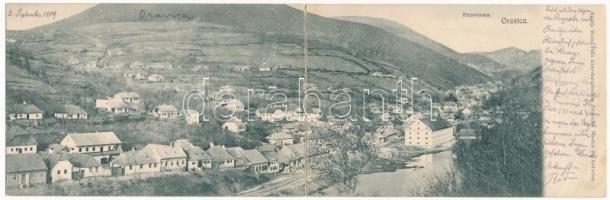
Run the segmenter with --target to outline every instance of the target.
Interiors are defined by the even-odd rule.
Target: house
[[[21,135],[29,135],[30,133],[24,129],[18,126],[12,126],[7,130],[6,135],[7,136],[5,137],[10,138],[14,136]]]
[[[43,119],[43,111],[42,111],[36,106],[32,104],[28,104],[24,101],[23,104],[19,104],[7,107],[9,121],[18,120],[39,120]]]
[[[240,147],[230,147],[232,148],[227,148],[226,150],[235,160],[235,167],[239,168],[241,167],[245,167],[246,161],[244,156],[243,153],[244,150]]]
[[[220,146],[216,146],[212,143],[210,143],[210,148],[206,151],[212,158],[212,168],[220,169],[227,168],[231,168],[235,167],[235,158],[234,158],[227,152],[225,147],[224,146],[224,145]]]
[[[7,140],[6,147],[6,154],[29,154],[36,153],[37,151],[37,147],[38,143],[34,137],[29,134],[25,135],[21,134],[20,135],[16,135]]]
[[[450,101],[445,101],[443,104],[443,108],[444,112],[453,113],[458,112],[459,108],[458,109],[458,104],[456,102]]]
[[[185,120],[188,125],[195,125],[200,123],[199,116],[200,118],[200,113],[194,110],[183,110],[184,114]]]
[[[373,135],[373,142],[371,143],[375,144],[380,145],[378,144],[383,144],[392,140],[392,138],[396,136],[397,133],[392,129],[389,130],[385,129],[377,129],[377,130]]]
[[[107,164],[114,156],[118,156],[122,151],[121,146],[122,142],[120,140],[115,134],[114,132],[96,132],[94,133],[75,133],[66,135],[61,141],[60,144],[67,147],[69,153],[78,153],[87,154],[96,158],[99,159],[102,164]]]
[[[258,117],[263,121],[270,122],[280,121],[285,119],[286,115],[286,114],[283,110],[279,109],[277,109],[272,113],[267,113],[265,108],[258,108],[260,109],[256,109],[255,114]]]
[[[307,154],[304,143],[301,143],[297,144],[287,145],[287,147],[291,149],[295,154],[297,157],[296,167],[301,168],[299,167],[303,167],[304,163],[304,160],[307,155]]]
[[[148,81],[153,82],[159,82],[164,80],[164,77],[162,75],[156,74],[152,74],[148,76],[147,79]]]
[[[136,73],[133,78],[135,80],[146,80],[147,76],[143,74],[139,73]]]
[[[371,73],[371,76],[379,77],[383,77],[383,73],[378,71],[374,71],[376,72]]]
[[[424,117],[411,121],[407,122],[406,126],[404,126],[405,138],[405,145],[413,146],[428,147],[435,147],[447,143],[454,141],[455,139],[453,135],[453,126],[448,122],[442,118],[438,118],[432,119],[428,116],[429,117]]]
[[[96,102],[96,108],[97,108],[103,111],[112,113],[113,114],[118,114],[131,113],[135,111],[136,107],[124,102],[124,101],[120,99],[113,98],[111,99],[97,99]]]
[[[175,118],[178,116],[179,116],[178,110],[175,106],[171,105],[164,104],[156,106],[153,110],[152,113],[153,116],[159,119],[170,119]]]
[[[182,149],[186,153],[187,157],[187,170],[192,171],[198,171],[212,168],[212,162],[213,158],[201,148],[193,145],[189,140],[185,139],[179,139],[173,142],[172,146]]]
[[[113,96],[113,99],[120,99],[124,102],[126,103],[139,104],[140,102],[140,96],[138,93],[134,92],[127,92],[123,91],[118,93]]]
[[[65,154],[69,156],[68,160],[69,160],[73,167],[72,170],[72,180],[79,180],[84,178],[95,177],[101,177],[110,176],[111,172],[109,167],[105,166],[97,159],[88,155],[82,154]]]
[[[286,146],[282,146],[280,150],[277,153],[277,160],[280,165],[280,172],[291,172],[297,169],[299,159],[298,157],[292,149]]]
[[[71,163],[67,154],[52,154],[42,153],[38,155],[42,155],[48,167],[49,181],[47,182],[54,183],[64,181],[72,181],[72,176],[73,164]]]
[[[227,100],[223,100],[223,102],[221,102],[220,106],[228,110],[236,112],[244,111],[245,107],[243,103],[240,101],[236,99],[229,99]]]
[[[61,144],[53,143],[54,144],[49,144],[46,151],[44,151],[50,154],[54,153],[69,152],[66,146]]]
[[[456,134],[456,138],[462,140],[478,140],[482,137],[479,135],[478,135],[474,129],[462,129]]]
[[[47,173],[48,169],[46,164],[41,156],[37,154],[14,154],[10,155],[5,155],[5,174],[6,178],[5,185],[7,188],[12,187],[18,187],[20,188],[46,184],[47,178]]]
[[[269,143],[277,145],[286,145],[293,144],[293,136],[283,131],[278,131],[280,132],[276,132],[266,137],[266,138],[269,142]]]
[[[202,71],[207,71],[209,70],[209,66],[205,65],[195,65],[197,66],[193,66],[191,69],[191,71],[195,72]]]
[[[161,170],[160,161],[153,151],[147,150],[132,150],[130,151],[122,152],[119,156],[110,163],[111,171],[111,176],[132,176],[142,174],[159,173]]]
[[[87,119],[88,115],[87,112],[80,107],[75,105],[63,105],[58,111],[54,113],[54,117],[57,119]]]
[[[260,146],[256,149],[262,154],[263,154],[269,163],[267,169],[267,173],[276,173],[280,172],[280,167],[281,165],[278,159],[278,156],[276,151],[275,150],[275,149],[270,150],[265,148],[265,146]]]
[[[465,108],[461,111],[465,118],[466,117],[470,117],[473,113],[472,109],[469,107],[467,107]]]
[[[238,65],[234,66],[234,71],[239,72],[244,72],[249,70],[249,66],[245,65]]]
[[[156,144],[147,144],[141,151],[150,151],[154,156],[160,165],[160,171],[184,171],[187,167],[187,156],[184,151],[180,148],[166,145]]]
[[[264,63],[259,67],[259,71],[262,72],[269,72],[271,71],[271,67],[266,63]]]
[[[244,150],[242,153],[245,159],[244,158],[246,167],[247,165],[247,170],[255,174],[264,173],[268,172],[269,163],[267,159],[259,151],[255,149],[250,149],[252,150]]]
[[[247,124],[243,122],[242,121],[241,119],[234,117],[233,117],[228,120],[222,125],[222,129],[227,130],[234,133],[239,133],[245,131],[246,129]]]

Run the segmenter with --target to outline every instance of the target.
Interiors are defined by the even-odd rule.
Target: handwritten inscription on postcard
[[[601,84],[604,79],[603,70],[604,62],[599,60],[599,53],[603,54],[604,49],[599,47],[604,41],[599,24],[603,24],[604,11],[592,7],[582,6],[559,5],[545,7],[543,36],[544,102],[544,123],[545,131],[544,142],[545,176],[546,194],[554,196],[571,195],[586,195],[603,191],[605,168],[604,162],[605,152],[605,133],[600,131],[604,125],[604,115],[602,111],[605,104],[604,88]],[[577,193],[569,189],[570,188],[579,188]]]

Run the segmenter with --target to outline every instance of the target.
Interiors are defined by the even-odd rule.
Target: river
[[[414,196],[413,189],[417,189],[432,178],[436,176],[446,176],[450,169],[454,167],[453,164],[452,152],[449,150],[432,154],[425,154],[416,158],[419,160],[418,165],[423,165],[425,168],[411,169],[400,169],[394,172],[384,172],[359,175],[359,181],[355,192],[360,196],[387,196],[391,197],[410,196]]]

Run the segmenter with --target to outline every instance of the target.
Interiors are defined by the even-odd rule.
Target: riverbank
[[[397,170],[406,168],[404,163],[408,162],[413,161],[414,158],[424,155],[429,154],[438,153],[449,150],[453,148],[453,143],[449,143],[444,146],[441,146],[429,149],[416,147],[410,147],[400,144],[387,147],[385,148],[392,148],[397,150],[391,154],[396,155],[389,158],[378,158],[372,161],[368,164],[364,166],[366,167],[361,171],[362,174],[366,174],[384,172],[393,172]]]
[[[358,177],[358,185],[353,196],[415,196],[414,192],[417,191],[419,186],[431,178],[441,176],[445,176],[448,171],[453,168],[453,157],[452,153],[453,143],[450,143],[443,146],[429,149],[408,147],[401,145],[394,147],[397,150],[392,158],[374,160],[366,167]],[[333,184],[317,181],[313,184],[310,184],[308,194],[315,196],[341,196],[345,195],[336,190]],[[415,161],[416,159],[421,168],[406,168],[404,162]]]

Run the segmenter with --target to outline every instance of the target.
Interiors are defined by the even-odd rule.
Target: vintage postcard
[[[78,196],[146,196],[335,197],[605,197],[607,160],[606,98],[606,5],[558,4],[521,5],[381,4],[193,4],[109,3],[89,4],[9,3],[5,5],[3,98],[5,113],[2,121],[4,186],[0,187],[5,197]]]

